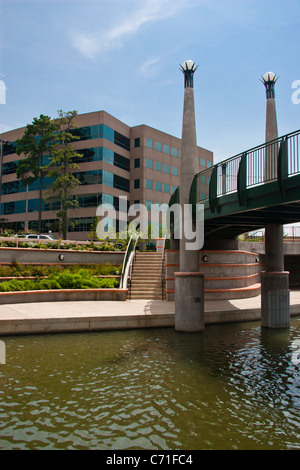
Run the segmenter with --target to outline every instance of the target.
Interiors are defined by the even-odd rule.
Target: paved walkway
[[[0,335],[31,334],[62,332],[91,331],[155,327],[167,327],[174,326],[174,317],[175,307],[174,302],[143,300],[129,300],[125,301],[84,301],[25,303],[2,305],[0,309]],[[259,295],[251,299],[206,301],[205,306],[205,324],[210,324],[260,320],[260,305],[261,299]],[[291,291],[291,316],[300,315],[300,291]]]

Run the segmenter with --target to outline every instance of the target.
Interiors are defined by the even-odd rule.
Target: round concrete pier
[[[204,330],[204,274],[197,272],[177,272],[175,275],[175,328],[177,331],[188,332],[198,332]]]
[[[262,327],[273,328],[290,328],[290,303],[289,280],[289,272],[279,271],[281,272],[261,272],[261,282],[262,286],[261,293],[261,323]]]

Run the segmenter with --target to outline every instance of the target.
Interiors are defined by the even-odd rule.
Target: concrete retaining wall
[[[15,292],[0,292],[0,305],[7,304],[43,302],[70,301],[105,301],[109,300],[118,301],[125,301],[127,296],[127,289],[64,289],[60,290],[45,290],[37,291]]]
[[[18,263],[23,264],[35,264],[33,265],[43,264],[104,264],[108,263],[114,265],[121,265],[123,262],[125,252],[110,252],[64,250],[60,249],[55,250],[47,249],[49,250],[34,248],[14,248],[0,247],[0,264]],[[63,257],[62,260],[58,256]]]

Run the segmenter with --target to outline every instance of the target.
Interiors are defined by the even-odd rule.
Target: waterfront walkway
[[[129,300],[125,301],[91,301],[45,302],[10,304],[0,306],[0,336],[7,335],[89,331],[102,331],[126,329],[161,327],[174,327],[174,321],[175,303],[171,302],[155,300]],[[261,298],[258,296],[250,299],[205,301],[205,325],[211,324],[260,320],[260,306]],[[291,316],[300,315],[300,290],[295,290],[290,293]]]

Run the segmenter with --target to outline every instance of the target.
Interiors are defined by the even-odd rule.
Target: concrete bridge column
[[[265,266],[266,272],[261,272],[261,323],[263,327],[272,328],[288,328],[290,325],[290,308],[289,285],[289,273],[284,271],[283,225],[272,223],[265,226]],[[263,80],[266,90],[267,105],[266,106],[266,129],[265,139],[266,143],[278,139],[278,134],[276,110],[275,99],[275,84],[277,80],[276,76],[271,72],[264,75]],[[278,148],[277,144],[273,144],[266,148],[265,161],[265,173],[264,177],[265,181],[271,180],[277,178],[277,168]]]
[[[193,332],[203,331],[204,327],[204,275],[199,272],[199,251],[195,250],[187,249],[187,244],[192,240],[187,240],[185,230],[185,224],[188,219],[191,223],[192,219],[192,212],[190,204],[190,190],[194,176],[197,172],[197,147],[195,121],[193,78],[196,68],[194,62],[190,61],[186,61],[181,67],[185,80],[184,107],[183,113],[182,136],[181,161],[180,184],[180,200],[182,228],[182,233],[180,241],[180,272],[175,273],[175,327],[176,331]],[[187,220],[182,214],[187,215],[185,211],[189,211]]]

